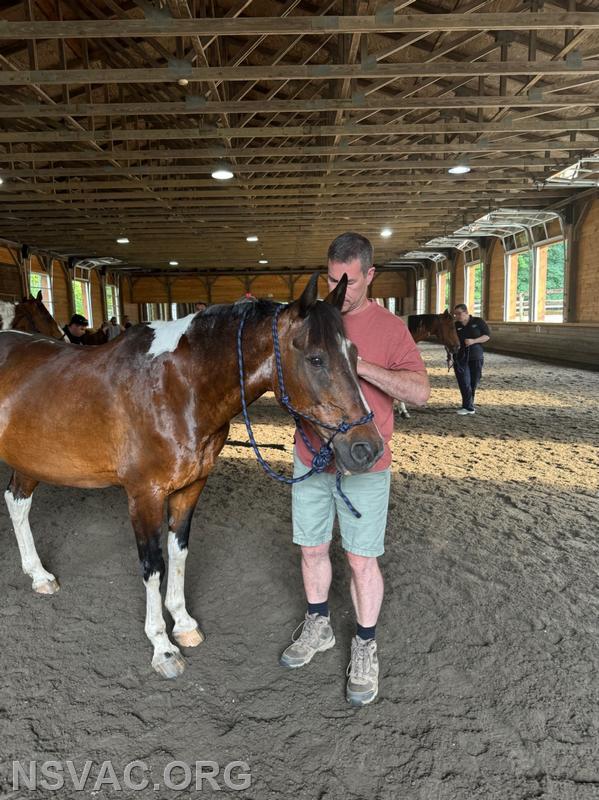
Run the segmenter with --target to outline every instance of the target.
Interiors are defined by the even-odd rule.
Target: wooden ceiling
[[[543,186],[545,177],[599,148],[599,2],[578,0],[397,0],[391,3],[372,0],[222,0],[18,0],[4,0],[0,9],[0,236],[67,255],[117,257],[130,269],[232,272],[301,270],[323,265],[330,239],[348,229],[358,230],[374,240],[377,264],[387,262],[498,207],[544,208],[574,193],[574,188]],[[230,182],[215,181],[210,172],[225,161],[236,175]],[[448,174],[448,167],[467,160],[472,172],[459,177]],[[393,229],[389,239],[379,237],[383,226]],[[115,243],[118,236],[129,237],[128,246]],[[251,233],[259,237],[257,244],[245,241]]]

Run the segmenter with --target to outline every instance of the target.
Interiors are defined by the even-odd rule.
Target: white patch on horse
[[[194,313],[180,319],[172,321],[154,321],[147,326],[154,331],[154,338],[148,351],[148,355],[155,357],[168,352],[174,352],[176,349],[182,336],[185,334],[196,314]]]
[[[168,572],[168,579],[165,604],[174,621],[173,636],[183,646],[192,646],[201,642],[202,638],[199,633],[197,621],[190,616],[186,609],[184,592],[185,566],[188,550],[181,548],[174,532],[169,530],[168,539],[168,553],[169,557]]]
[[[343,354],[347,361],[350,373],[353,374],[353,370],[351,368],[351,364],[349,354],[352,343],[349,339],[345,338],[340,335],[341,349]],[[368,414],[371,410],[367,401],[364,395],[360,385],[359,380],[356,380],[356,385],[361,399]]]
[[[15,304],[7,301],[0,301],[0,317],[2,328],[2,330],[7,330],[11,328],[15,315]]]
[[[170,640],[166,632],[166,627],[162,612],[162,601],[160,591],[160,576],[158,572],[154,572],[144,581],[146,588],[146,611],[145,632],[154,649],[152,664],[155,670],[166,677],[174,677],[178,673],[177,664],[183,665],[179,650]]]
[[[58,590],[58,586],[55,577],[44,569],[36,550],[29,522],[29,514],[33,498],[15,498],[11,491],[7,490],[5,494],[5,499],[14,529],[21,557],[23,572],[32,578],[32,587],[35,591],[46,594],[51,594]]]
[[[5,329],[1,330],[0,329],[0,333],[4,333],[17,334],[25,335],[31,337],[35,335],[29,332],[18,330],[9,329],[3,330]]]

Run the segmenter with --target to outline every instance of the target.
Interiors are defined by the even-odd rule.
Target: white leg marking
[[[169,558],[168,571],[168,580],[165,604],[174,621],[173,635],[179,644],[185,647],[195,646],[203,641],[203,636],[199,631],[197,621],[190,616],[186,609],[184,592],[185,566],[188,550],[180,547],[174,532],[169,531],[168,538],[168,554]]]
[[[59,590],[58,584],[54,576],[45,570],[40,560],[36,550],[29,522],[29,513],[32,502],[32,497],[17,499],[8,489],[5,493],[5,499],[14,529],[21,557],[23,571],[33,579],[32,588],[39,593],[46,594],[52,594]]]
[[[169,639],[166,633],[166,628],[162,612],[162,600],[160,592],[160,574],[154,571],[144,583],[146,588],[146,611],[145,632],[154,648],[152,663],[153,668],[165,677],[174,678],[184,670],[184,661],[178,649]]]
[[[399,406],[400,416],[405,419],[409,419],[410,417],[409,413],[403,401],[399,401]]]

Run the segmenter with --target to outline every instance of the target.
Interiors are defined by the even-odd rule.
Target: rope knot
[[[331,448],[327,445],[323,445],[313,458],[312,465],[314,470],[319,473],[325,470],[332,460],[333,454]]]

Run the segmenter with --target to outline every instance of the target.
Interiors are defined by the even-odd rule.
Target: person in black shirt
[[[484,360],[484,351],[482,345],[490,340],[490,330],[487,324],[482,318],[471,316],[465,304],[457,304],[454,309],[456,330],[462,346],[454,358],[454,370],[462,396],[462,407],[456,411],[460,415],[470,415],[475,413],[474,401],[476,389],[481,379]]]
[[[89,321],[83,316],[79,314],[74,314],[71,319],[69,324],[64,326],[63,330],[66,336],[71,343],[79,344],[83,344],[83,338]]]

